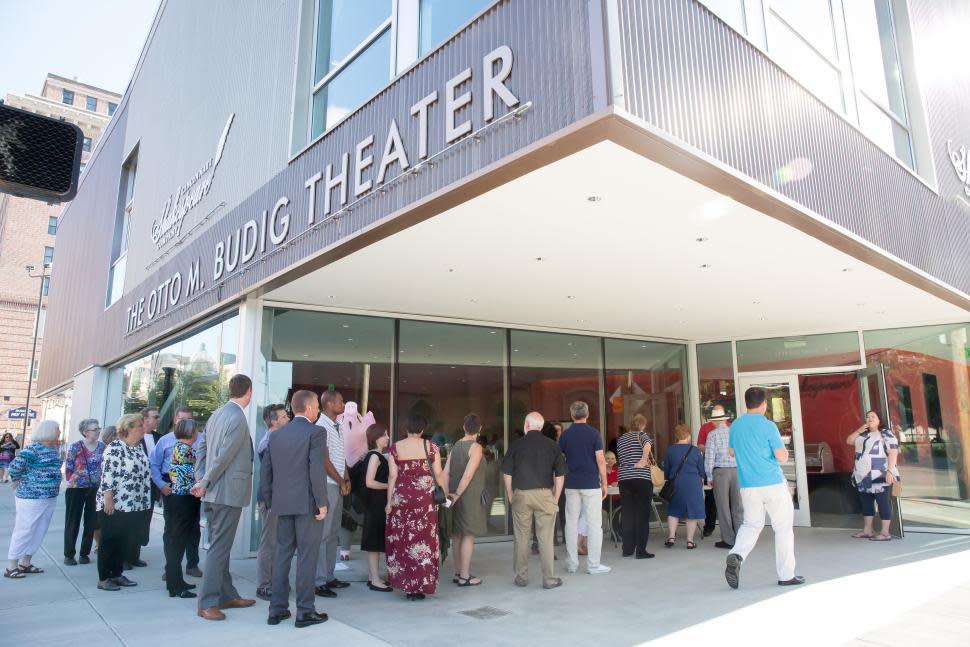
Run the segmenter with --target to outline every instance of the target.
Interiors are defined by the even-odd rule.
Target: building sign
[[[968,163],[968,150],[966,146],[961,146],[956,151],[951,147],[952,140],[947,140],[946,145],[951,163],[960,181],[963,185],[964,194],[970,199],[970,163]]]
[[[27,417],[28,411],[25,407],[17,407],[19,408],[12,409],[8,411],[8,419],[13,420],[22,420]],[[35,420],[37,417],[37,411],[33,409],[29,409],[29,420]]]
[[[159,249],[179,236],[184,218],[208,193],[216,170],[222,158],[226,142],[234,117],[234,113],[229,116],[216,148],[215,154],[205,162],[195,175],[171,194],[162,207],[162,214],[159,220],[153,221],[151,229],[151,239]]]
[[[381,190],[414,166],[424,163],[465,137],[473,135],[507,112],[496,110],[498,102],[510,109],[521,103],[507,85],[513,66],[513,53],[510,47],[503,45],[486,54],[475,68],[468,67],[445,82],[440,97],[438,89],[402,107],[407,113],[390,119],[383,131],[364,133],[352,150],[334,151],[324,169],[313,169],[297,183],[283,182],[279,184],[302,186],[300,194],[280,195],[252,207],[251,217],[213,245],[206,257],[185,258],[184,270],[174,271],[146,295],[136,296],[126,312],[126,334],[130,334],[203,292],[208,284],[212,287],[283,245],[300,220],[305,219],[300,231],[305,231],[341,211],[349,203]],[[198,173],[166,202],[161,222],[153,224],[152,238],[160,245],[178,235],[183,217],[206,193],[222,152],[232,119],[231,114],[215,154]],[[397,119],[414,119],[417,134],[416,141],[404,141]],[[443,120],[444,141],[430,142],[428,123],[431,118]],[[467,109],[474,101],[482,101],[482,124],[473,124]]]

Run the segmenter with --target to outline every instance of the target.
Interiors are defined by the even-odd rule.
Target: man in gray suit
[[[255,599],[242,599],[233,584],[229,568],[230,550],[233,544],[242,509],[251,503],[254,452],[245,410],[252,397],[252,381],[247,375],[236,374],[229,381],[229,401],[213,413],[205,426],[206,448],[198,460],[195,476],[196,482],[190,493],[202,498],[208,524],[210,545],[206,558],[206,565],[199,596],[198,615],[206,620],[225,620],[224,609],[249,607],[255,604]]]
[[[272,434],[261,460],[260,481],[262,498],[277,520],[277,547],[272,579],[268,624],[276,625],[289,617],[289,574],[294,550],[297,554],[296,589],[297,615],[295,626],[299,628],[321,623],[328,619],[327,614],[317,612],[314,605],[314,582],[323,530],[323,522],[328,510],[328,494],[326,477],[327,437],[323,429],[313,424],[319,415],[319,407],[316,394],[307,390],[299,390],[291,398],[294,419]]]

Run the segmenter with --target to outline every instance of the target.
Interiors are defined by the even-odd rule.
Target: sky
[[[125,91],[152,23],[160,0],[0,0],[0,99],[9,94],[39,94],[47,73],[52,73],[121,94]]]

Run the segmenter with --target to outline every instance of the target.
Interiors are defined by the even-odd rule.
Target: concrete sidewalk
[[[635,645],[838,645],[964,645],[970,632],[970,536],[913,534],[901,541],[875,543],[851,539],[845,530],[808,529],[795,531],[799,573],[806,576],[809,584],[789,590],[776,586],[771,533],[769,529],[743,567],[741,590],[730,591],[723,579],[725,551],[713,547],[714,538],[701,542],[697,550],[685,551],[682,534],[676,548],[664,549],[657,529],[650,538],[654,560],[623,559],[608,541],[602,562],[615,568],[609,575],[563,574],[565,586],[551,591],[541,590],[537,558],[533,560],[533,584],[523,589],[512,585],[511,542],[478,545],[472,570],[486,581],[477,588],[457,588],[451,583],[452,561],[446,561],[438,594],[422,602],[407,602],[401,594],[375,594],[357,582],[334,600],[318,599],[318,609],[331,615],[325,625],[296,630],[291,621],[272,628],[265,624],[268,604],[261,601],[252,609],[229,611],[227,622],[207,622],[195,616],[195,600],[169,599],[162,584],[161,518],[157,517],[151,544],[142,554],[150,566],[128,573],[140,586],[114,593],[96,590],[96,565],[68,567],[62,564],[63,505],[59,506],[36,564],[48,572],[21,580],[0,579],[0,642],[11,645],[56,645],[81,641],[98,647],[112,645],[196,644],[211,647],[226,645],[312,644],[429,646],[433,644],[486,645]],[[5,484],[0,492],[0,549],[5,557],[13,522],[13,494]],[[255,559],[233,560],[232,569],[237,586],[245,596],[255,593]],[[354,571],[365,560],[355,551]],[[563,572],[563,550],[556,568]]]

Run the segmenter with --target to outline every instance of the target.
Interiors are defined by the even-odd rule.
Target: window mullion
[[[315,94],[349,65],[374,42],[383,35],[392,24],[394,18],[390,17],[384,21],[352,51],[332,70],[327,73],[321,80],[314,85],[311,94]]]

